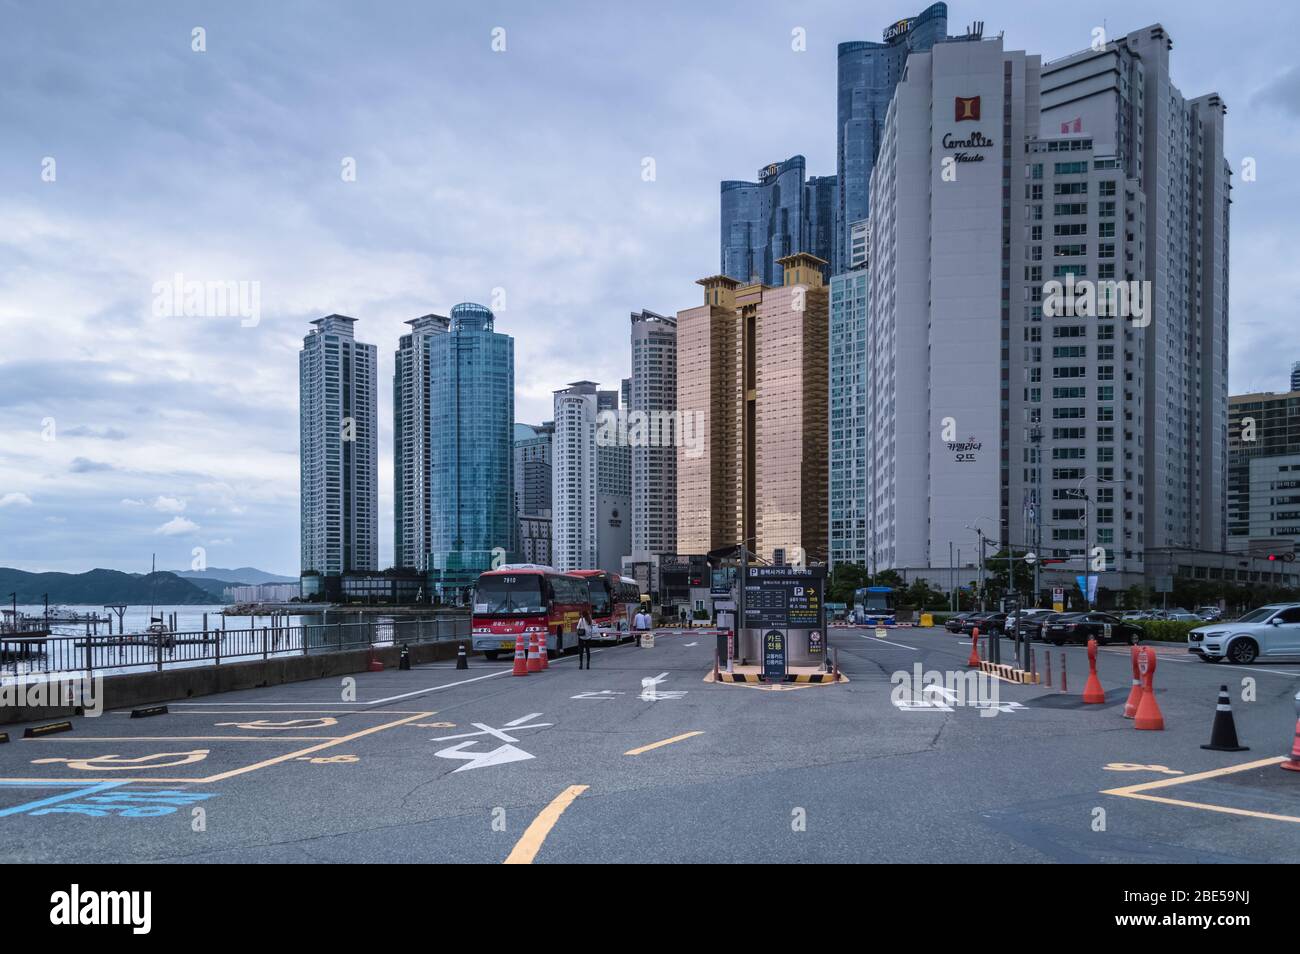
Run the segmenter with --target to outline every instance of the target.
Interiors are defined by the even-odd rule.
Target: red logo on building
[[[955,97],[955,121],[973,120],[978,121],[981,117],[981,99],[978,95],[974,97]]]

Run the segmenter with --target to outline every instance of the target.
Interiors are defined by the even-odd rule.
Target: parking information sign
[[[763,648],[763,676],[766,681],[783,681],[786,674],[786,640],[785,633],[779,630],[773,629],[764,633]]]
[[[784,629],[823,629],[825,624],[823,595],[825,579],[825,567],[800,568],[788,566],[757,566],[748,568],[745,584],[745,627],[755,629],[779,628]]]

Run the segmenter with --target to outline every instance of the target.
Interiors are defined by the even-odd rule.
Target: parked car
[[[1082,613],[1064,614],[1045,625],[1045,639],[1058,646],[1068,642],[1086,642],[1091,638],[1103,645],[1113,642],[1131,643],[1141,639],[1144,634],[1141,627],[1133,623],[1125,622],[1113,615],[1094,611]]]
[[[1207,621],[1219,621],[1222,617],[1222,610],[1217,606],[1203,606],[1196,609],[1196,615]]]
[[[1019,611],[1007,619],[1006,632],[1022,635],[1026,629],[1030,627],[1031,621],[1043,616],[1052,614],[1053,610],[1049,608],[1028,608]]]
[[[1127,611],[1120,614],[1120,619],[1124,621],[1137,621],[1153,619],[1153,614],[1149,611],[1135,610],[1137,611]]]
[[[964,635],[971,635],[974,628],[978,628],[982,635],[993,634],[1000,634],[1005,631],[1006,615],[1000,612],[984,612],[971,614],[962,621],[960,633]]]
[[[944,625],[947,631],[956,634],[962,631],[961,626],[966,617],[973,615],[969,612],[961,612],[948,617],[945,621]]]
[[[1204,662],[1218,662],[1225,658],[1236,664],[1249,664],[1258,659],[1300,658],[1300,603],[1266,605],[1254,610],[1229,623],[1218,623],[1196,628],[1188,633],[1188,651],[1199,656]]]
[[[1020,624],[1021,635],[1027,635],[1030,640],[1045,640],[1044,628],[1047,624],[1054,620],[1070,614],[1048,611],[1025,619]]]

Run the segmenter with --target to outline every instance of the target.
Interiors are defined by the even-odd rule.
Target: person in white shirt
[[[636,615],[634,622],[636,633],[636,643],[639,648],[642,644],[642,634],[650,629],[651,620],[649,614],[644,611],[639,611]]]
[[[579,670],[584,669],[584,657],[585,659],[585,668],[591,669],[591,655],[589,637],[592,623],[585,613],[578,622],[576,628],[578,638],[579,654]]]

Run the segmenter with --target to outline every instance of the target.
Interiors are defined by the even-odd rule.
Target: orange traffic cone
[[[538,638],[535,632],[529,638],[528,645],[527,672],[532,673],[541,672],[541,667],[538,649]]]
[[[1298,719],[1297,722],[1295,736],[1291,753],[1289,759],[1281,763],[1280,767],[1286,770],[1300,772],[1300,691],[1295,696],[1295,701]]]
[[[1132,687],[1124,708],[1123,718],[1134,718],[1142,695],[1142,685],[1139,673],[1139,664],[1138,657],[1141,650],[1136,643],[1131,646],[1132,680]]]
[[[540,632],[537,637],[539,660],[539,670],[544,671],[549,669],[548,634],[544,632]]]
[[[1161,730],[1165,729],[1163,717],[1155,698],[1153,683],[1156,660],[1153,650],[1149,647],[1144,647],[1140,657],[1139,666],[1143,680],[1143,693],[1135,714],[1134,727],[1139,730]]]
[[[525,637],[523,633],[517,635],[516,640],[514,662],[512,674],[516,676],[526,676],[528,673],[528,664]]]
[[[1293,746],[1289,759],[1281,763],[1280,767],[1286,770],[1300,772],[1300,720],[1298,718]]]
[[[1087,644],[1090,672],[1085,684],[1082,696],[1083,704],[1105,704],[1105,694],[1099,680],[1096,667],[1097,649],[1096,639],[1090,638]]]
[[[973,627],[972,632],[972,646],[971,653],[968,659],[967,665],[976,668],[980,667],[981,661],[978,650],[979,631],[978,627]]]

